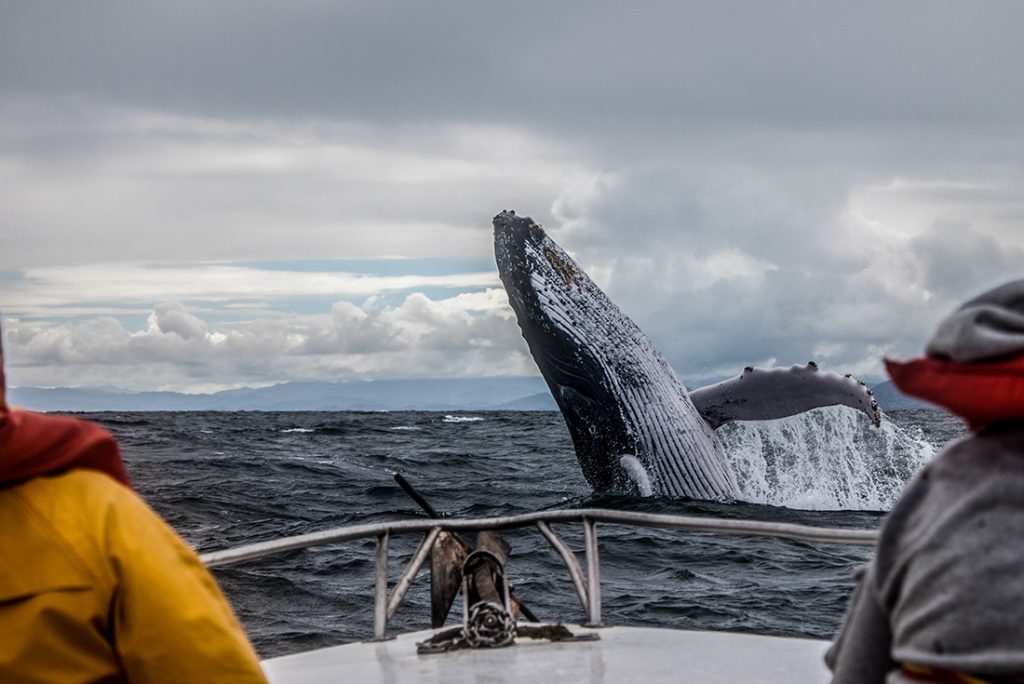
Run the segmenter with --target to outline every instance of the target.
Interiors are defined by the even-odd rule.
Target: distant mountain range
[[[927,409],[936,410],[940,410],[940,407],[919,400],[901,393],[889,380],[876,385],[872,386],[872,390],[880,407],[884,410]]]
[[[229,411],[252,410],[277,411],[329,410],[431,410],[442,411],[473,410],[506,410],[555,411],[557,407],[543,379],[537,377],[329,382],[291,382],[260,388],[245,388],[208,394],[189,394],[173,392],[133,392],[108,388],[8,388],[8,399],[14,405],[37,411],[93,412],[98,411]],[[901,394],[888,381],[872,387],[882,410],[891,410],[934,407]]]
[[[234,411],[254,410],[277,411],[334,410],[558,410],[542,378],[497,378],[331,382],[292,382],[259,388],[245,388],[206,394],[189,394],[174,392],[133,392],[108,388],[9,388],[8,399],[14,405],[38,411]]]

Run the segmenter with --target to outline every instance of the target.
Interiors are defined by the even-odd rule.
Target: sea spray
[[[719,430],[727,456],[734,468],[743,501],[804,510],[889,510],[908,478],[936,454],[936,446],[925,438],[920,429],[913,431],[902,428],[883,416],[882,425],[876,429],[860,412],[844,407],[829,407],[774,421],[732,423]]]

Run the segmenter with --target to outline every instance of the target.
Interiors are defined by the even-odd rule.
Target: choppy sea
[[[429,412],[187,412],[78,414],[102,424],[119,438],[135,488],[200,553],[350,524],[425,516],[394,482],[393,473],[400,470],[439,511],[451,516],[495,516],[545,509],[591,507],[866,528],[878,527],[907,478],[964,430],[959,422],[937,411],[895,411],[876,429],[854,411],[833,407],[778,421],[729,425],[719,430],[743,491],[744,502],[728,504],[593,494],[581,475],[562,416],[555,412],[490,412],[449,414]],[[870,549],[755,538],[703,535],[600,525],[603,617],[606,623],[655,625],[827,638],[835,632],[847,603],[853,569],[870,558]],[[373,539],[285,553],[215,571],[217,577],[263,658],[372,636]],[[555,553],[535,530],[507,532],[512,552],[507,571],[520,597],[542,620],[584,620],[568,574]],[[391,632],[429,628],[429,571],[424,569],[391,624]],[[420,538],[392,538],[391,578],[395,580]],[[557,531],[581,553],[582,531],[566,524]]]

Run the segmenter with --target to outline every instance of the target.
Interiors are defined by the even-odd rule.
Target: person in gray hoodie
[[[886,360],[888,373],[903,392],[939,404],[966,420],[973,434],[950,445],[910,481],[884,523],[874,559],[862,572],[842,626],[825,659],[836,684],[910,684],[918,682],[977,683],[1024,683],[1024,279],[1004,284],[971,300],[942,322],[926,349],[926,357],[903,363]]]

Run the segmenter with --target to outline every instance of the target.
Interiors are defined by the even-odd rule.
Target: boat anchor
[[[419,654],[439,653],[462,648],[498,648],[512,645],[517,637],[563,641],[597,640],[597,633],[575,635],[563,625],[519,625],[516,620],[518,613],[537,624],[537,617],[518,600],[505,574],[505,568],[510,552],[510,545],[494,530],[480,530],[477,535],[475,551],[470,552],[467,544],[455,533],[442,532],[435,541],[431,553],[431,601],[432,627],[437,628],[443,625],[460,585],[463,598],[463,626],[442,631],[417,645]],[[441,515],[424,499],[400,473],[395,473],[395,481],[432,517],[437,519]]]

